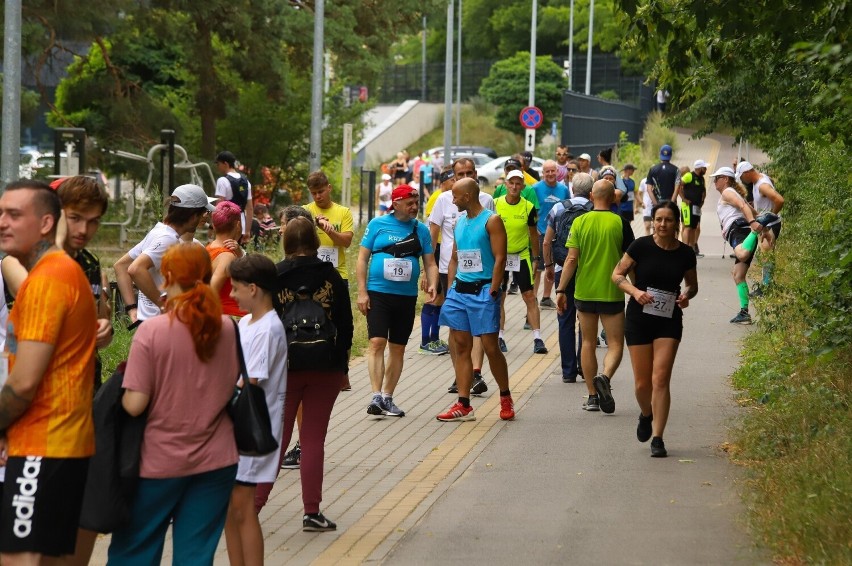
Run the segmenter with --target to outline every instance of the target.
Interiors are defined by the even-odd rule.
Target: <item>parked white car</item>
[[[493,185],[499,177],[503,175],[505,162],[513,156],[505,156],[499,157],[481,166],[476,167],[480,185]],[[531,168],[540,174],[545,159],[533,156]]]

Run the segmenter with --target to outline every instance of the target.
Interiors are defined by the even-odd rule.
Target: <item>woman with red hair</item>
[[[123,408],[134,417],[147,411],[147,422],[141,447],[139,480],[129,522],[114,532],[109,549],[109,563],[126,565],[160,564],[167,529],[173,520],[173,554],[175,563],[211,564],[224,526],[230,496],[236,476],[238,457],[232,422],[224,410],[233,393],[239,371],[234,324],[222,313],[219,301],[208,284],[212,274],[211,262],[205,250],[195,243],[173,245],[164,255],[161,265],[166,295],[165,314],[146,320],[133,337],[123,383],[126,390],[122,399]]]
[[[211,215],[211,222],[213,226],[215,237],[206,247],[212,262],[213,273],[210,285],[214,292],[219,296],[224,314],[238,318],[245,316],[246,312],[240,309],[236,301],[231,295],[232,286],[228,272],[228,266],[236,259],[245,255],[237,243],[242,234],[241,213],[239,206],[229,201],[221,201],[216,205],[216,209]]]

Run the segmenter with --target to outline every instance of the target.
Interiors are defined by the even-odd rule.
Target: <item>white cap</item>
[[[215,206],[211,203],[209,198],[200,186],[190,184],[186,184],[177,187],[170,196],[172,206],[184,208],[204,208],[210,212],[215,211]]]
[[[721,167],[710,176],[714,178],[721,176],[725,176],[733,178],[735,177],[735,173],[733,169],[726,166]]]
[[[381,178],[382,178],[383,181],[387,181],[391,180],[391,176],[388,174],[383,174]]]
[[[741,175],[746,172],[754,169],[753,165],[747,161],[743,161],[737,164],[736,173],[736,180],[740,182]]]
[[[708,163],[701,159],[699,159],[694,162],[693,169],[706,168],[708,168]]]
[[[519,178],[523,180],[524,180],[524,173],[519,170],[511,170],[505,177],[506,182],[510,179],[515,178]]]
[[[587,153],[583,153],[577,158],[581,160],[591,161],[591,158],[589,154]]]

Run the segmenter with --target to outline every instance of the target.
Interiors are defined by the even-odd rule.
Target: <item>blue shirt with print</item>
[[[399,259],[411,263],[411,278],[407,281],[393,281],[385,278],[385,260],[394,260],[392,255],[378,250],[402,240],[411,234],[416,224],[416,232],[422,248],[421,255],[433,253],[430,235],[428,229],[423,223],[416,220],[401,222],[391,213],[372,219],[366,229],[360,245],[372,252],[367,279],[367,290],[378,292],[408,296],[417,296],[420,271],[419,255]]]
[[[565,199],[568,199],[570,195],[568,188],[564,183],[558,181],[554,187],[548,186],[544,180],[542,180],[533,185],[539,204],[539,209],[537,227],[539,234],[544,234],[547,226],[547,218],[548,214],[555,204]]]

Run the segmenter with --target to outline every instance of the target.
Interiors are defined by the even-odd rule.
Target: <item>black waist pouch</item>
[[[485,285],[490,284],[491,280],[481,280],[474,282],[466,282],[455,278],[455,289],[458,293],[467,294],[478,295]]]

